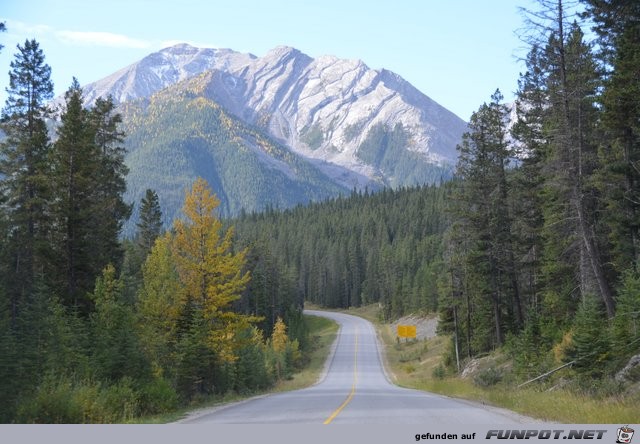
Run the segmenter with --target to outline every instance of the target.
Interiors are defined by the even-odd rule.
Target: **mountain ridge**
[[[362,60],[348,60],[328,55],[313,58],[290,46],[277,46],[261,57],[225,49],[196,48],[187,44],[180,44],[151,54],[137,62],[85,87],[85,96],[88,103],[110,93],[118,104],[134,98],[148,97],[153,93],[187,78],[207,72],[218,72],[212,79],[208,95],[244,121],[262,128],[300,154],[344,167],[374,180],[385,173],[364,162],[356,155],[360,144],[375,125],[382,124],[391,129],[400,121],[410,134],[410,144],[407,148],[420,154],[428,164],[453,165],[456,157],[455,147],[466,127],[465,122],[418,90],[396,73],[385,69],[377,70],[369,68]]]
[[[466,128],[466,123],[421,92],[399,75],[385,69],[372,69],[361,60],[347,60],[329,55],[314,58],[291,46],[277,46],[261,57],[228,49],[197,48],[184,43],[149,54],[139,61],[84,87],[85,102],[90,105],[99,97],[112,96],[122,114],[127,136],[128,198],[137,202],[147,188],[156,188],[161,198],[170,201],[168,215],[177,216],[176,205],[188,182],[204,171],[221,198],[221,212],[230,215],[263,209],[268,205],[283,207],[334,196],[356,189],[404,186],[437,182],[452,176],[457,144]],[[220,124],[219,119],[232,121],[242,137]],[[201,105],[206,112],[202,116],[191,111]],[[159,157],[160,153],[175,164],[169,165]],[[151,164],[164,173],[150,171]],[[274,189],[273,194],[265,193],[264,187]],[[267,142],[255,143],[258,138]]]

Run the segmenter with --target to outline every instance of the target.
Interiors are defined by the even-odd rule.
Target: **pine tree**
[[[162,232],[162,214],[157,193],[153,190],[147,189],[144,196],[141,200],[139,221],[137,224],[138,229],[137,238],[137,243],[146,256],[151,250],[155,241]]]
[[[502,96],[497,90],[489,104],[484,104],[471,118],[470,131],[464,134],[462,144],[458,147],[460,154],[456,172],[463,181],[458,184],[461,188],[457,200],[455,214],[459,218],[463,235],[469,238],[471,244],[465,260],[469,267],[466,279],[470,279],[472,291],[476,299],[476,304],[480,309],[475,315],[478,321],[483,320],[482,333],[475,328],[476,349],[483,350],[504,343],[505,328],[513,328],[522,325],[523,317],[518,285],[511,230],[512,226],[508,196],[509,192],[506,177],[506,168],[512,153],[506,138],[506,107],[500,103]],[[493,326],[483,321],[490,312]]]
[[[567,361],[575,361],[573,367],[578,373],[588,377],[590,382],[594,378],[601,378],[605,372],[607,362],[611,357],[610,352],[611,348],[609,338],[606,332],[606,318],[601,307],[601,301],[596,301],[593,297],[589,297],[580,305],[575,318],[571,345],[567,351]]]
[[[126,377],[136,380],[143,380],[147,374],[147,362],[144,358],[135,328],[135,319],[132,307],[125,303],[122,298],[123,288],[123,283],[117,278],[115,269],[111,264],[104,268],[102,276],[97,278],[92,298],[95,304],[95,312],[91,314],[92,366],[99,379],[114,382]]]
[[[240,393],[244,393],[265,388],[269,386],[271,382],[267,372],[265,346],[262,332],[255,326],[240,333],[242,335],[246,337],[245,340],[246,346],[239,351],[238,358],[236,363],[237,373],[235,390]]]
[[[520,276],[519,279],[525,313],[530,311],[539,314],[542,284],[541,279],[541,262],[543,254],[542,228],[544,221],[543,215],[542,192],[546,172],[544,168],[549,146],[544,135],[544,121],[547,111],[545,90],[546,74],[541,62],[543,55],[539,46],[533,45],[526,59],[527,71],[520,77],[516,106],[517,120],[510,131],[516,142],[516,149],[521,160],[520,167],[513,171],[512,204],[514,211],[514,223],[513,227],[515,251]]]
[[[625,0],[586,0],[587,16],[592,19],[599,37],[603,66],[610,70],[605,77],[604,90],[600,97],[602,108],[602,140],[600,148],[601,167],[598,176],[598,187],[602,194],[606,206],[605,219],[610,230],[609,237],[612,246],[614,267],[619,274],[627,268],[635,268],[640,255],[640,179],[640,174],[636,166],[640,160],[640,111],[637,105],[637,99],[640,89],[637,74],[640,67],[640,8],[636,2]]]
[[[594,184],[594,174],[598,169],[596,126],[598,110],[594,103],[600,79],[591,46],[584,41],[584,35],[576,21],[569,24],[567,2],[560,0],[539,0],[543,10],[531,15],[540,20],[537,29],[543,29],[542,37],[547,40],[544,45],[537,41],[529,61],[536,69],[530,78],[528,94],[533,104],[544,102],[543,106],[534,105],[535,115],[527,125],[531,128],[529,140],[543,149],[544,158],[541,171],[545,179],[540,192],[544,222],[540,232],[544,244],[541,262],[542,290],[550,313],[557,318],[571,318],[577,299],[583,299],[592,293],[601,298],[610,317],[615,313],[615,302],[611,284],[611,268],[607,242],[599,216],[602,209],[598,191]],[[539,134],[543,140],[534,141]]]
[[[52,195],[51,214],[54,228],[53,239],[56,256],[53,275],[56,290],[63,296],[66,304],[79,307],[85,314],[91,312],[91,302],[86,296],[92,289],[95,279],[109,263],[120,268],[123,252],[118,238],[123,223],[129,216],[131,209],[122,199],[126,187],[124,177],[128,171],[124,163],[124,150],[121,146],[123,135],[118,129],[120,115],[114,114],[111,100],[97,100],[95,107],[88,109],[84,107],[81,87],[75,78],[65,96],[66,105],[58,132],[58,138],[50,154]]]
[[[611,343],[612,353],[615,358],[616,364],[620,367],[624,365],[629,357],[637,353],[640,348],[640,277],[637,272],[628,270],[622,276],[622,280],[617,300],[617,312],[611,323]]]
[[[111,97],[106,99],[98,98],[88,114],[88,120],[87,124],[94,135],[94,143],[97,149],[96,169],[92,198],[93,204],[90,223],[93,228],[91,236],[93,266],[94,270],[100,270],[105,266],[110,263],[119,268],[122,261],[123,252],[119,239],[123,224],[130,216],[132,207],[124,202],[123,195],[126,189],[125,177],[129,171],[124,162],[125,150],[123,146],[124,134],[119,128],[122,121],[121,116],[114,111],[115,106]]]
[[[179,336],[179,321],[183,308],[180,304],[182,288],[174,264],[170,247],[171,241],[170,235],[166,234],[156,241],[143,266],[143,284],[138,294],[137,300],[138,330],[142,346],[156,376],[172,378],[174,372],[175,346]]]
[[[49,224],[47,203],[49,199],[49,171],[47,157],[50,145],[45,119],[51,115],[46,103],[53,95],[53,85],[50,79],[51,69],[45,62],[43,52],[35,40],[26,40],[23,46],[18,45],[9,76],[8,96],[0,118],[0,128],[7,137],[0,145],[0,193],[2,204],[7,210],[7,228],[10,235],[5,246],[4,258],[8,261],[6,265],[8,273],[4,276],[7,295],[11,302],[11,319],[15,323],[19,303],[30,295],[36,273],[44,273],[49,257]]]
[[[55,223],[54,242],[57,255],[55,266],[56,287],[66,304],[80,309],[85,313],[90,312],[90,302],[87,298],[100,271],[92,257],[95,239],[93,230],[100,230],[93,223],[95,180],[99,173],[99,152],[95,142],[94,131],[88,123],[89,112],[83,106],[82,91],[78,82],[75,78],[65,95],[66,108],[61,118],[61,125],[58,129],[58,138],[51,153],[52,175],[51,181],[56,198],[52,206],[52,216]]]

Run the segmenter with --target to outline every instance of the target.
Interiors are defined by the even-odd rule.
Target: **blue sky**
[[[0,57],[0,103],[4,104],[10,62],[18,44],[31,37],[38,40],[51,67],[56,95],[65,92],[74,76],[83,84],[98,80],[154,51],[179,42],[186,42],[199,46],[228,48],[261,56],[277,45],[292,46],[313,57],[328,54],[350,59],[360,59],[373,69],[386,68],[399,74],[427,95],[466,120],[499,87],[508,101],[512,99],[522,65],[518,58],[524,56],[523,45],[514,33],[524,24],[517,6],[529,6],[528,0],[365,0],[211,0],[207,1],[181,0],[172,2],[143,0],[3,0],[0,10],[0,20],[6,22],[8,31],[0,35],[0,43],[6,45]]]

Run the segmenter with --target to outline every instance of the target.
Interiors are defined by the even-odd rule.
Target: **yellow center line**
[[[342,404],[325,420],[323,424],[330,424],[350,402],[355,394],[357,382],[357,363],[358,341],[358,331],[356,326],[355,337],[354,360],[354,374],[353,381],[350,393]]]

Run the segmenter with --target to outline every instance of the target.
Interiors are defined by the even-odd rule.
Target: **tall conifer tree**
[[[6,287],[11,303],[12,320],[16,319],[19,302],[30,294],[36,273],[42,273],[46,267],[49,245],[49,225],[47,204],[49,197],[49,172],[47,158],[50,145],[45,119],[51,114],[46,102],[53,97],[50,66],[45,63],[43,51],[35,40],[26,40],[23,46],[19,45],[9,75],[8,97],[0,119],[0,127],[7,137],[0,145],[0,195],[7,210],[7,229],[11,233],[3,255],[7,262]]]

